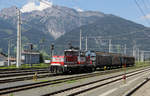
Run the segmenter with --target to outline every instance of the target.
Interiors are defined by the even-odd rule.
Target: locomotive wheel
[[[51,66],[50,68],[50,72],[53,73],[54,73],[54,67]]]
[[[55,66],[53,69],[54,73],[56,73],[56,69],[57,70]]]
[[[95,67],[90,67],[88,68],[89,72],[94,72],[95,71]]]
[[[97,69],[94,67],[92,67],[91,70],[93,72]]]
[[[57,74],[58,72],[58,69],[55,65],[53,69],[55,71],[53,72]]]
[[[59,69],[60,68],[56,67],[56,73],[59,73]]]

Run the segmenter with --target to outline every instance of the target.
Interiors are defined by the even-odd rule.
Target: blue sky
[[[142,24],[146,26],[150,26],[145,20],[141,18],[142,16],[142,15],[138,9],[134,1],[135,0],[48,0],[53,2],[53,4],[57,5],[68,6],[66,7],[76,8],[80,8],[84,10],[91,10],[103,12],[108,14],[112,14],[122,17],[126,19],[131,20],[138,23]],[[0,0],[0,9],[5,8],[12,6],[16,6],[20,8],[28,2],[31,1],[36,1],[34,0]],[[149,1],[147,0],[144,2]],[[150,1],[149,4],[150,6]],[[140,1],[139,3],[141,3]],[[150,12],[150,9],[149,10]]]

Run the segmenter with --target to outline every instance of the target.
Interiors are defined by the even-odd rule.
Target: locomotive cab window
[[[65,56],[78,56],[78,52],[76,51],[65,51],[64,55],[65,53]]]

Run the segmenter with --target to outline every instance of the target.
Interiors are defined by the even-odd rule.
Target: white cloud
[[[76,7],[73,7],[79,12],[84,12],[84,10],[80,8]]]
[[[53,2],[41,1],[39,5],[36,5],[34,1],[31,2],[29,2],[21,8],[21,12],[25,13],[26,12],[31,12],[36,10],[41,11],[49,7],[52,7],[53,4],[51,3]]]
[[[145,19],[150,19],[150,14],[145,15],[147,16],[143,16],[140,18]]]

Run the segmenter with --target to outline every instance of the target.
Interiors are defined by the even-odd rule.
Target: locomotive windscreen
[[[66,50],[65,52],[64,50],[64,55],[67,56],[78,56],[78,51],[70,50]]]

